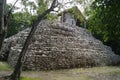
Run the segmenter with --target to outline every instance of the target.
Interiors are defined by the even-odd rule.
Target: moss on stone
[[[77,6],[75,6],[62,12],[58,14],[58,15],[62,15],[62,13],[64,14],[68,12],[72,14],[74,17],[76,19],[83,23],[86,21],[85,17],[83,15],[80,10],[79,10]]]

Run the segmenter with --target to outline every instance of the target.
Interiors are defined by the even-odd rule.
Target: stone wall
[[[32,70],[46,70],[57,69],[70,68],[83,67],[100,66],[117,64],[120,60],[120,58],[119,56],[114,54],[111,49],[110,47],[103,45],[103,43],[92,36],[91,33],[86,30],[86,29],[75,26],[71,26],[67,24],[62,24],[58,22],[56,22],[42,21],[38,26],[38,27],[32,39],[26,54],[26,57],[25,57],[23,69]],[[27,29],[5,40],[7,43],[11,43],[10,53],[9,54],[8,59],[8,63],[13,66],[15,66],[17,60],[22,47],[26,38],[27,37],[30,30],[30,28]]]

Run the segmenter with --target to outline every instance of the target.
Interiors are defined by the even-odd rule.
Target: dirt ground
[[[24,77],[37,78],[37,80],[120,80],[120,67],[95,67],[93,68],[86,68],[70,69],[59,70],[45,71],[23,71],[22,73],[22,77]],[[2,77],[6,75],[10,75],[11,71],[0,71],[0,77]],[[0,79],[1,80],[2,80],[2,78]]]
[[[44,80],[120,80],[120,68],[118,67],[96,67],[94,68],[86,68],[72,69],[60,70],[52,71],[48,71],[32,72],[23,72],[22,76],[23,74],[23,76],[34,77],[40,78]]]

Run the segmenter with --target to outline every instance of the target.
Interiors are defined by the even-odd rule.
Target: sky
[[[8,3],[14,4],[16,0],[7,0],[7,4]],[[19,0],[17,4],[16,2],[16,6],[19,5],[20,6]]]
[[[83,14],[84,9],[83,9],[82,5],[78,4],[77,5],[78,7]],[[67,4],[69,5],[64,6],[62,10],[65,9],[70,8],[74,5]],[[7,0],[7,3],[11,3],[13,5],[14,4],[16,0]],[[60,0],[58,1],[64,4],[64,1],[65,3],[71,1],[72,0]],[[14,6],[21,7],[22,7],[20,3],[20,0],[16,3],[16,5]],[[36,1],[34,0],[29,0],[32,1]],[[20,7],[20,9],[21,9],[21,8]]]

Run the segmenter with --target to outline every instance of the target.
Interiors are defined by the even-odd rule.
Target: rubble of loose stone
[[[38,26],[36,31],[32,39],[26,54],[24,63],[23,67],[24,69],[33,70],[46,70],[57,69],[68,68],[87,67],[98,66],[111,65],[118,64],[116,63],[120,62],[120,57],[117,55],[115,55],[111,48],[105,45],[100,41],[94,38],[91,33],[86,30],[86,29],[78,27],[79,26],[73,26],[64,23],[62,24],[59,22],[42,21]],[[9,53],[8,59],[8,63],[13,66],[15,66],[16,62],[21,51],[23,45],[27,36],[30,31],[30,28],[28,28],[11,37],[5,40],[6,43],[11,43],[11,47]]]

